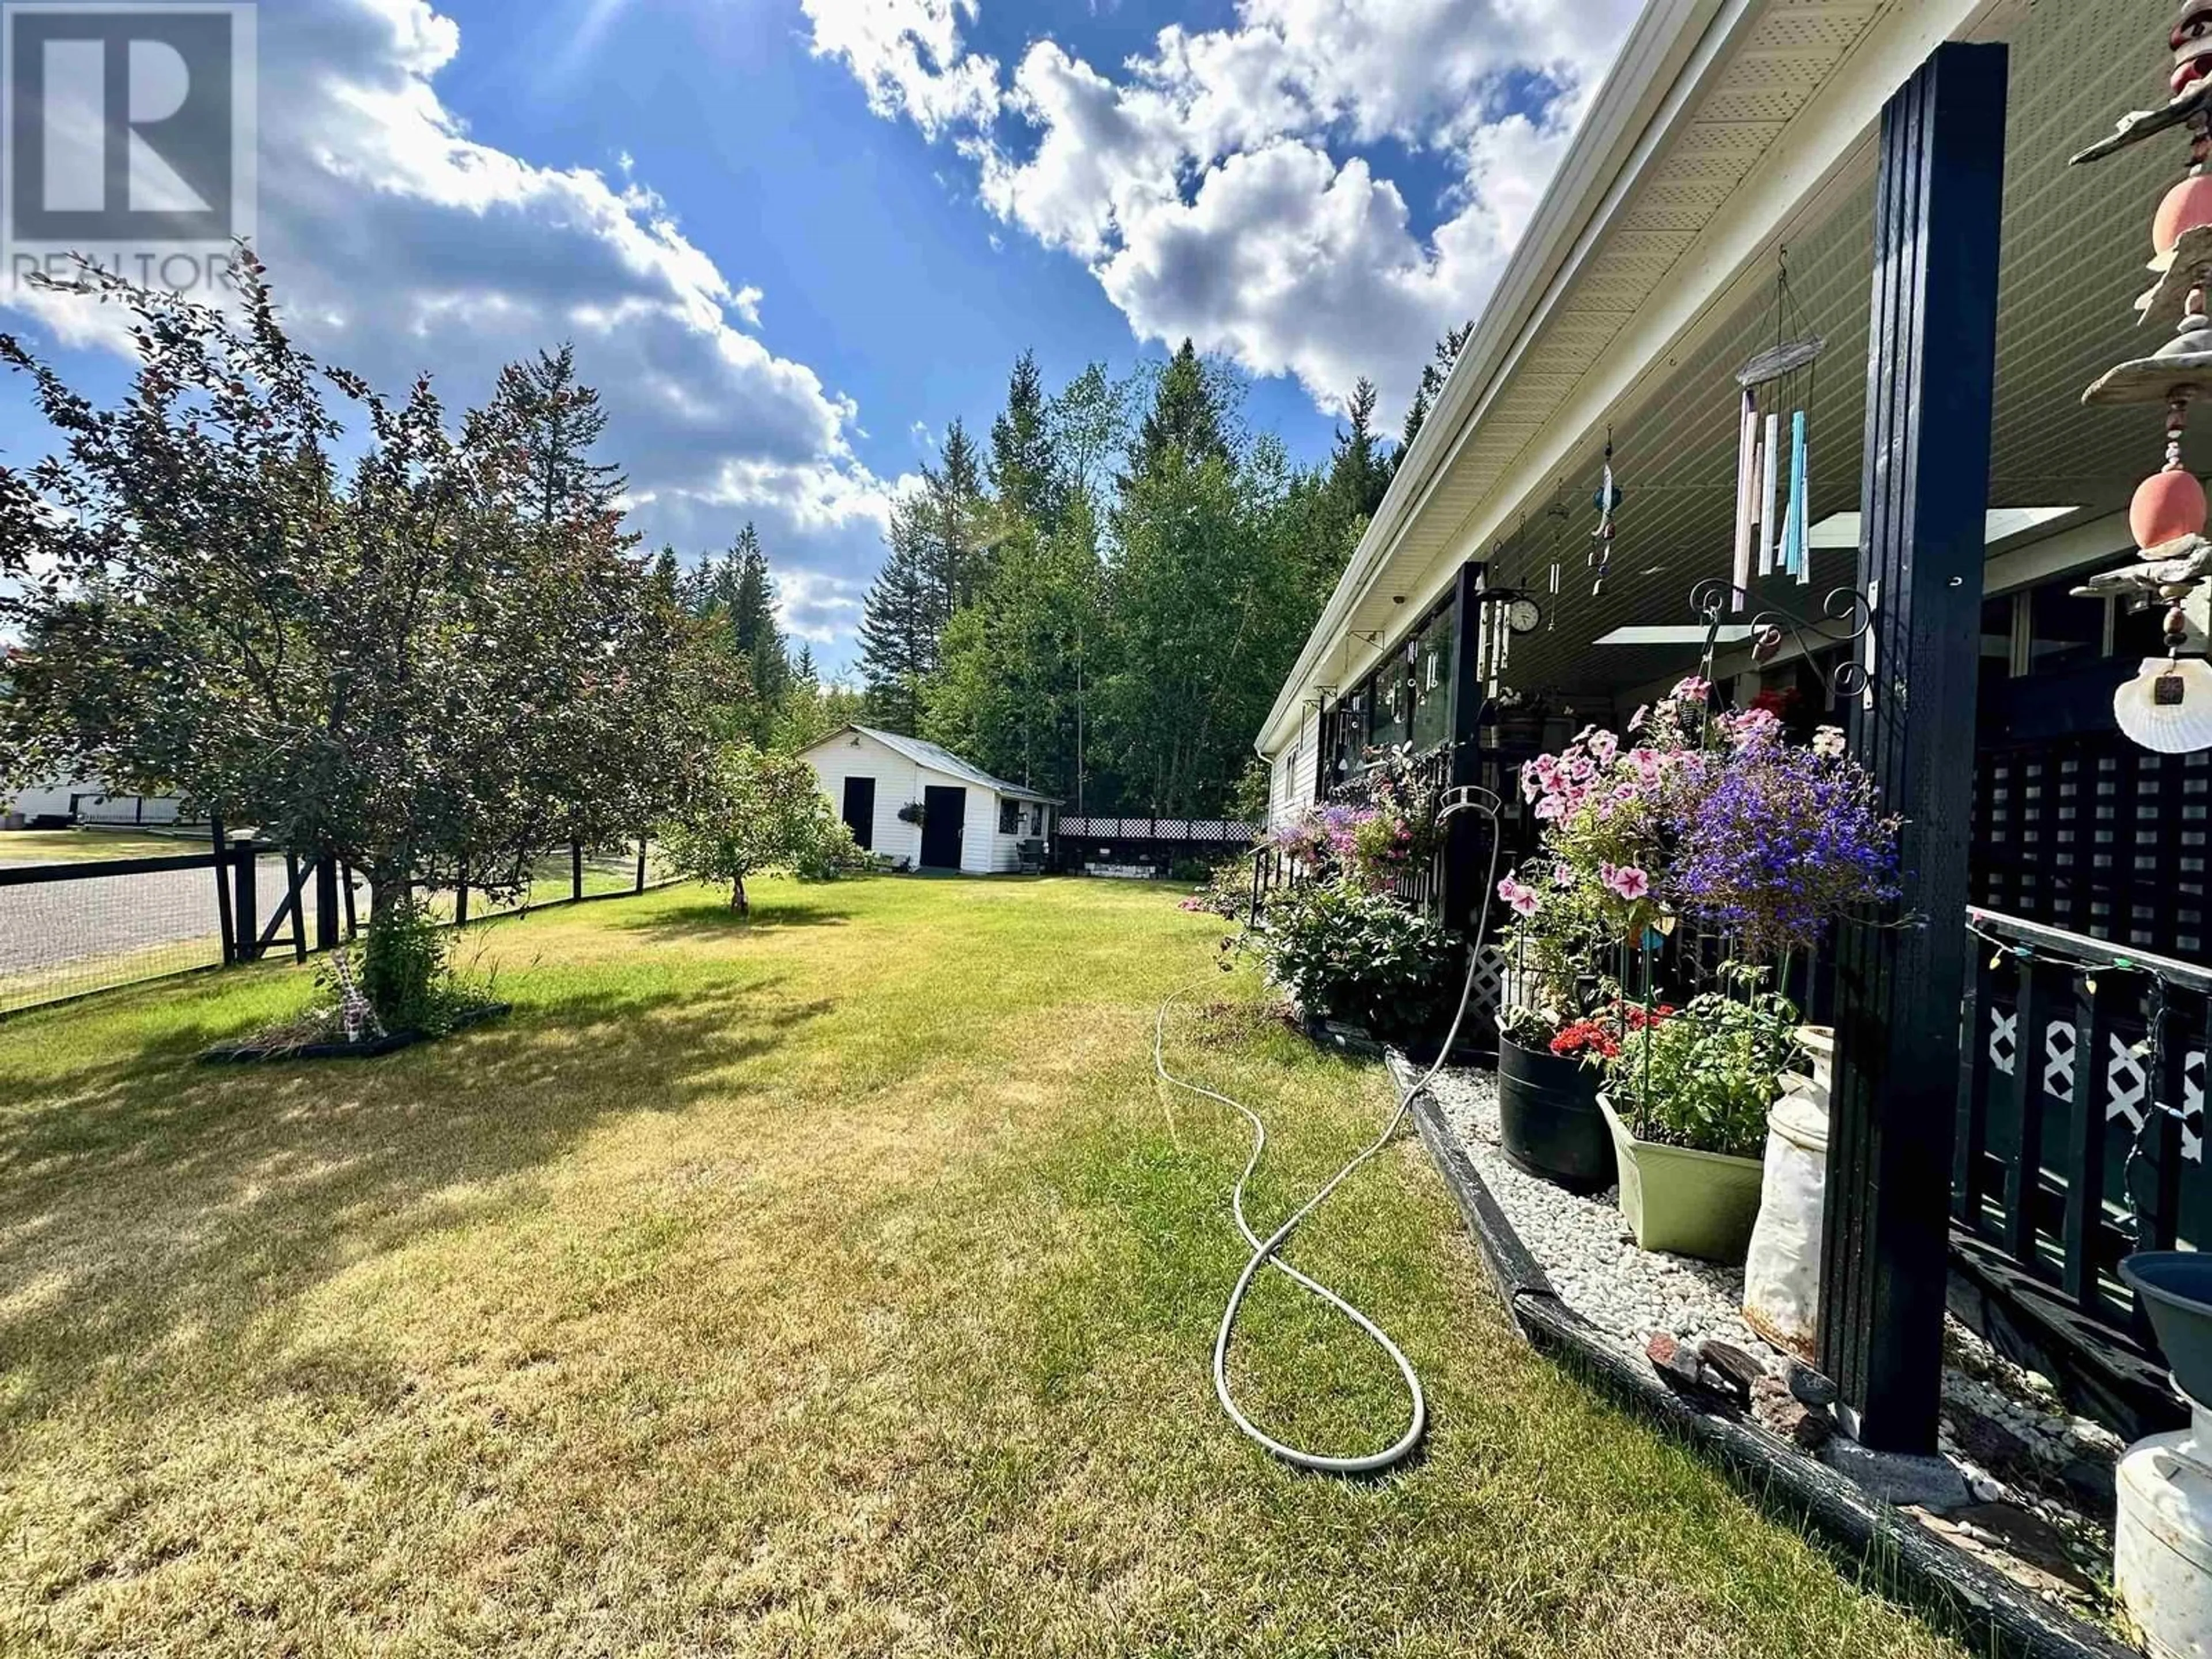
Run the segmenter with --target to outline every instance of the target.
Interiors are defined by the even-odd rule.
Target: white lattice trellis
[[[2204,1087],[2207,1056],[2203,1051],[2191,1051],[2184,1059],[2184,1103],[2187,1116],[2182,1131],[2182,1148],[2185,1159],[2202,1164],[2204,1161],[2203,1130],[2204,1125]]]
[[[2115,1036],[2108,1036],[2110,1053],[2106,1069],[2106,1121],[2123,1119],[2139,1134],[2146,1120],[2148,1079],[2142,1060],[2131,1047]]]
[[[2045,1092],[2062,1097],[2070,1097],[2074,1091],[2078,1041],[2074,1025],[2062,1021],[2050,1022],[2045,1032],[2045,1064],[2042,1084]]]
[[[2018,1012],[1993,1006],[1990,1010],[1991,1029],[1988,1042],[1988,1053],[1993,1069],[2008,1077],[2014,1073],[2016,1064]]]

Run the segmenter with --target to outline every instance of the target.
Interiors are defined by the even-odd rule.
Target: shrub
[[[1764,973],[1732,965],[1721,970],[1730,992],[1703,994],[1668,1018],[1652,1017],[1643,1030],[1627,1032],[1605,1062],[1611,1102],[1625,1122],[1643,1139],[1729,1156],[1757,1157],[1765,1138],[1768,1111],[1781,1094],[1780,1077],[1797,1054],[1798,1011],[1785,997],[1762,989]]]
[[[1202,885],[1210,882],[1215,874],[1215,866],[1204,860],[1190,856],[1176,860],[1170,866],[1170,878],[1174,883],[1193,885]]]
[[[438,1036],[449,1029],[463,1001],[453,981],[449,957],[451,935],[423,903],[410,896],[379,908],[372,915],[360,953],[358,988],[386,1032],[417,1031]]]
[[[865,872],[872,866],[871,855],[858,846],[848,824],[833,819],[821,825],[813,842],[803,848],[793,860],[793,873],[804,882],[828,882]]]
[[[1307,1013],[1360,1024],[1379,1037],[1400,1038],[1429,1031],[1437,1024],[1455,988],[1449,982],[1450,940],[1440,927],[1355,881],[1312,883],[1283,894],[1272,903],[1258,945],[1273,981],[1291,994]]]
[[[1255,854],[1246,854],[1206,872],[1205,884],[1181,906],[1192,912],[1212,914],[1229,920],[1243,920],[1249,911],[1254,884]]]

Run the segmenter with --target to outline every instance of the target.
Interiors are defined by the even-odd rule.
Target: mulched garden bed
[[[420,1031],[395,1032],[365,1042],[354,1042],[323,1041],[281,1030],[236,1044],[218,1045],[204,1052],[200,1059],[208,1064],[252,1064],[304,1060],[374,1059],[464,1030],[512,1012],[512,1004],[501,1002],[484,1005],[457,1015],[447,1031],[434,1034]]]

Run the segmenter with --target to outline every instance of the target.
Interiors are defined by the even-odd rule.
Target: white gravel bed
[[[1449,1071],[1437,1077],[1431,1091],[1481,1177],[1563,1299],[1640,1362],[1650,1335],[1662,1330],[1681,1339],[1716,1338],[1765,1358],[1772,1353],[1741,1317],[1744,1279],[1742,1269],[1639,1249],[1618,1206],[1617,1189],[1585,1199],[1521,1170],[1501,1151],[1496,1079],[1487,1072]]]
[[[1757,1337],[1740,1316],[1744,1282],[1741,1269],[1638,1249],[1618,1205],[1617,1189],[1583,1198],[1520,1170],[1501,1151],[1496,1077],[1489,1073],[1462,1070],[1438,1075],[1431,1090],[1474,1169],[1565,1302],[1641,1364],[1651,1334],[1662,1331],[1683,1340],[1712,1338],[1736,1346],[1780,1373],[1788,1359]],[[2103,1425],[2069,1413],[2048,1380],[2021,1369],[1954,1319],[1948,1325],[1942,1452],[1964,1478],[1976,1501],[2028,1510],[2057,1530],[2075,1572],[2069,1575],[2068,1596],[2087,1590],[2110,1558],[2111,1542],[2098,1490],[2109,1491],[2112,1466],[2124,1447]],[[1988,1543],[1968,1527],[1966,1547],[1981,1552]],[[2056,1597],[2057,1583],[2037,1585]]]

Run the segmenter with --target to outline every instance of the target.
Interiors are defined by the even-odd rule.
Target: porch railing
[[[1967,912],[1975,973],[1964,1010],[1953,1220],[1965,1263],[2016,1277],[2060,1323],[2114,1340],[2116,1358],[2139,1355],[2154,1388],[2161,1379],[2148,1324],[2116,1271],[2132,1249],[2212,1246],[2212,1172],[2206,1166],[2203,1111],[2212,971],[1978,908]]]

